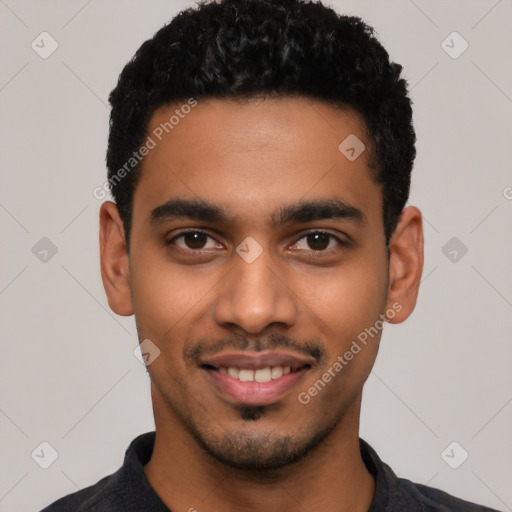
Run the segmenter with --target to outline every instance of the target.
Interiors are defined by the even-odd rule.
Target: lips
[[[305,374],[314,364],[313,358],[301,355],[267,351],[265,352],[238,352],[219,354],[201,360],[200,366],[208,375],[216,391],[221,397],[234,404],[253,405],[268,405],[282,399],[295,387]]]

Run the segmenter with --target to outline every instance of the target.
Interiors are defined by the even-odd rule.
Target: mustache
[[[224,338],[217,341],[212,341],[205,339],[201,339],[195,342],[187,343],[183,351],[183,355],[184,359],[196,364],[206,356],[215,354],[229,348],[239,351],[249,351],[260,352],[270,350],[283,349],[290,349],[299,353],[313,357],[319,366],[326,361],[326,354],[322,344],[319,340],[314,339],[299,343],[284,334],[279,333],[275,333],[263,337],[252,339],[240,334],[235,334],[229,338]]]

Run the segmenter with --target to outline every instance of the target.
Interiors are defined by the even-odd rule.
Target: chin
[[[290,467],[306,457],[310,452],[314,451],[336,426],[338,422],[320,429],[313,432],[306,432],[302,429],[295,435],[287,435],[281,436],[272,431],[268,433],[248,432],[226,432],[220,436],[205,436],[197,433],[193,434],[199,445],[212,457],[217,461],[230,468],[252,472],[263,472],[276,471]],[[247,421],[256,421],[262,414],[261,407],[246,407],[242,413]]]

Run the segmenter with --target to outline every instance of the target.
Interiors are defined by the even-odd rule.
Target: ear
[[[115,203],[108,201],[102,204],[100,210],[100,256],[102,281],[107,295],[110,308],[117,314],[123,316],[129,316],[133,314],[133,309],[131,299],[129,273],[129,263],[125,239],[124,225]]]
[[[403,210],[396,229],[389,242],[389,278],[387,302],[387,310],[393,310],[397,314],[387,319],[391,323],[402,323],[412,312],[416,304],[420,281],[423,268],[424,254],[424,244],[422,222],[422,216],[419,209],[413,206],[409,206]]]

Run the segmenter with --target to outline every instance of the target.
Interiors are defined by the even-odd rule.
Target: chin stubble
[[[266,473],[275,472],[291,466],[305,457],[322,443],[336,427],[344,414],[340,414],[332,423],[298,439],[296,436],[289,435],[273,438],[273,433],[257,435],[240,432],[227,432],[221,436],[205,435],[194,428],[188,428],[194,438],[206,453],[217,461],[230,468],[243,471],[261,477]],[[266,407],[239,407],[240,418],[246,422],[256,422],[264,416]]]

